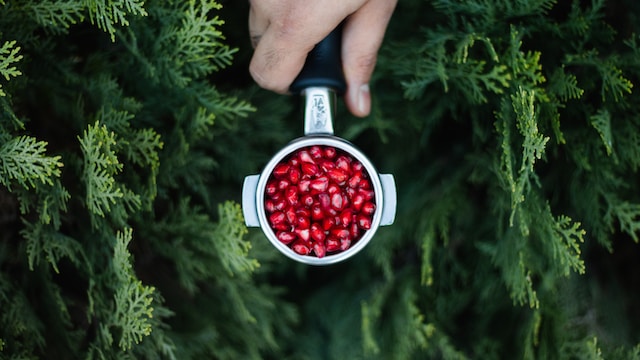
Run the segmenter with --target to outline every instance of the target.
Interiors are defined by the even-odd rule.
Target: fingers
[[[360,7],[365,0],[331,0],[319,1],[253,0],[250,15],[250,33],[256,43],[254,53],[249,66],[249,71],[256,82],[263,88],[280,93],[286,93],[290,85],[301,70],[308,54],[316,44],[329,34],[343,19]]]
[[[343,30],[342,58],[345,77],[347,84],[347,92],[345,98],[346,105],[352,114],[361,117],[367,116],[370,112],[371,106],[371,99],[368,85],[376,64],[377,54],[383,40],[386,28],[396,5],[396,0],[370,0],[361,8],[350,16]]]

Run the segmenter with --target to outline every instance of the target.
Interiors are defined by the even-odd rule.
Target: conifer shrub
[[[246,73],[251,50],[246,29],[247,1],[32,0],[0,1],[0,359],[74,358],[99,359],[301,358],[306,359],[583,359],[640,359],[639,271],[640,201],[640,123],[637,84],[640,80],[639,5],[630,0],[464,0],[401,0],[391,22],[372,83],[374,101],[372,116],[357,120],[340,107],[335,132],[353,142],[385,173],[394,173],[398,186],[398,210],[395,225],[379,229],[365,250],[351,260],[324,268],[297,264],[278,253],[259,230],[246,230],[238,203],[244,175],[257,174],[275,152],[303,132],[296,99],[257,89]]]

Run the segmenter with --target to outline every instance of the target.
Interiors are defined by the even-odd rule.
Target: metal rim
[[[295,139],[273,156],[262,171],[257,185],[256,198],[256,208],[261,229],[271,243],[282,253],[293,260],[310,265],[330,265],[348,259],[362,250],[369,242],[375,234],[380,224],[383,208],[384,197],[382,191],[382,187],[378,172],[371,162],[363,153],[350,143],[345,140],[335,136],[325,135],[314,135]],[[269,225],[264,205],[266,183],[276,165],[283,159],[300,148],[309,147],[315,145],[332,146],[349,154],[362,163],[369,175],[375,195],[376,207],[371,226],[355,244],[347,250],[334,254],[329,254],[321,258],[307,255],[299,255],[286,245],[280,242]]]

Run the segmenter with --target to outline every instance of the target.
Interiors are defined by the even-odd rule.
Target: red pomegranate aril
[[[321,220],[325,217],[324,213],[322,209],[319,205],[314,205],[311,210],[311,218],[314,220]]]
[[[307,229],[294,229],[295,234],[302,240],[305,241],[309,241],[310,237],[310,231],[307,227]]]
[[[278,182],[277,186],[279,190],[284,190],[288,188],[290,184],[288,180],[284,179],[283,179]]]
[[[353,208],[357,211],[360,211],[365,202],[365,198],[361,193],[360,195],[359,193],[352,197],[352,204]]]
[[[308,241],[303,241],[302,239],[298,239],[293,243],[292,248],[297,254],[302,255],[307,255],[310,253],[311,249],[310,250],[311,247]]]
[[[357,188],[362,179],[362,173],[358,171],[357,170],[348,180],[347,185],[351,188]]]
[[[340,224],[344,227],[348,226],[351,222],[353,213],[352,212],[351,210],[347,209],[343,211],[342,211],[339,216],[340,220]]]
[[[371,228],[371,219],[368,217],[364,215],[361,214],[357,216],[357,220],[356,220],[359,227],[365,230],[367,230]]]
[[[331,161],[327,160],[320,162],[320,168],[325,172],[329,171],[335,168],[335,163]]]
[[[284,231],[280,231],[276,233],[276,237],[277,237],[279,241],[286,245],[287,245],[294,241],[297,237],[296,235],[290,232]]]
[[[315,163],[315,162],[309,152],[305,150],[301,150],[298,155],[299,159],[301,163]]]
[[[274,230],[279,231],[290,231],[291,229],[291,225],[285,223],[281,223],[279,224],[273,224],[272,227]]]
[[[331,200],[330,195],[325,193],[321,193],[317,195],[319,206],[324,210],[326,210],[330,208]]]
[[[353,222],[349,227],[349,230],[351,238],[354,239],[358,238],[360,234],[360,228],[359,228],[357,223]]]
[[[273,212],[269,217],[270,223],[273,225],[283,224],[286,218],[285,214],[282,212]]]
[[[336,220],[335,222],[334,218],[327,217],[323,219],[323,221],[322,226],[323,230],[328,231],[336,225]]]
[[[339,185],[343,185],[348,178],[348,173],[342,169],[336,168],[328,171],[327,170],[327,175],[329,179],[333,181]]]
[[[296,215],[298,216],[307,217],[307,218],[311,216],[311,213],[309,209],[302,207],[301,207],[296,210]]]
[[[276,210],[274,201],[269,199],[265,201],[265,209],[268,213],[272,213]]]
[[[299,229],[308,229],[310,226],[310,221],[308,217],[302,216],[298,216],[297,220],[296,221],[296,227]]]
[[[317,175],[319,171],[319,167],[314,163],[311,163],[303,162],[301,166],[302,172],[303,174],[311,176]]]
[[[325,147],[324,150],[324,156],[328,159],[332,159],[336,156],[337,152],[335,148],[331,147]]]
[[[349,249],[351,245],[352,241],[351,239],[347,238],[344,238],[340,239],[340,249],[341,251],[345,251]]]
[[[312,205],[314,201],[313,196],[309,194],[306,194],[301,197],[300,201],[302,205],[308,207],[312,206]]]
[[[285,189],[285,197],[289,204],[293,205],[297,205],[298,203],[298,191],[296,187],[291,186]]]
[[[275,201],[275,209],[278,211],[282,211],[287,207],[287,203],[286,199],[282,198],[280,198]]]
[[[325,176],[323,176],[318,178],[311,181],[310,186],[311,190],[316,191],[314,192],[320,193],[324,192],[327,190],[329,183],[329,179]]]
[[[362,189],[371,189],[371,184],[369,180],[367,179],[362,179],[358,185],[359,188]]]
[[[324,231],[318,223],[313,223],[310,228],[310,235],[312,239],[318,242],[321,242],[325,240],[326,235]]]
[[[334,228],[330,230],[330,234],[340,239],[348,238],[350,234],[349,231],[349,230],[342,228]]]
[[[273,171],[273,173],[274,177],[278,179],[282,179],[286,177],[290,169],[290,165],[289,165],[285,163],[281,163],[281,164],[276,165]]]
[[[318,258],[323,258],[326,254],[326,248],[324,243],[320,242],[315,242],[313,245],[313,251]]]
[[[366,203],[362,205],[362,209],[361,212],[366,215],[373,215],[375,211],[376,207],[376,206],[374,203],[370,202],[366,202]]]
[[[301,178],[301,171],[297,168],[292,167],[289,171],[289,174],[288,174],[290,182],[293,184],[298,184]]]
[[[325,247],[327,252],[334,252],[340,250],[340,240],[334,237],[328,237],[325,242]]]
[[[370,201],[374,198],[375,194],[373,190],[368,190],[361,188],[358,192],[358,193],[363,195],[363,196],[366,201]]]
[[[267,183],[265,190],[266,195],[267,195],[271,197],[277,193],[278,191],[277,183],[275,182],[271,182]]]
[[[319,159],[324,155],[320,146],[313,146],[309,149],[309,153],[313,159]]]
[[[346,172],[349,172],[350,170],[350,161],[346,156],[342,155],[340,155],[336,160],[335,165],[336,163],[336,168],[343,170]]]
[[[327,189],[327,192],[331,195],[335,194],[340,192],[340,188],[337,184],[333,183],[330,183]]]
[[[285,215],[287,223],[291,224],[291,225],[295,224],[297,220],[297,216],[295,208],[292,206],[285,211]]]
[[[343,198],[341,194],[339,193],[333,193],[335,194],[331,195],[331,204],[332,208],[339,211],[343,209]]]
[[[307,179],[303,179],[299,181],[298,186],[300,193],[304,193],[309,192],[310,188],[311,180]]]
[[[300,162],[298,158],[297,157],[293,157],[289,159],[288,164],[292,166],[292,167],[296,167],[299,166]]]
[[[358,172],[363,171],[364,167],[364,166],[361,162],[357,161],[353,161],[351,165],[351,168],[353,172]]]
[[[353,198],[357,193],[358,192],[357,190],[353,188],[347,187],[345,191],[349,199],[353,199]]]

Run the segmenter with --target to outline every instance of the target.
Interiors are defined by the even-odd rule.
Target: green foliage
[[[637,189],[640,160],[640,127],[636,84],[640,78],[639,5],[630,0],[531,0],[399,1],[372,79],[373,111],[370,117],[357,120],[340,107],[335,132],[360,146],[382,173],[394,173],[399,188],[396,224],[379,230],[365,251],[347,262],[327,267],[302,266],[281,256],[257,229],[246,230],[238,203],[243,176],[258,173],[273,153],[303,132],[295,99],[256,89],[246,70],[252,52],[246,25],[248,2],[201,0],[0,1],[0,317],[0,358],[171,359],[416,359],[433,358],[456,359],[640,359],[637,262],[640,231],[640,198]]]

